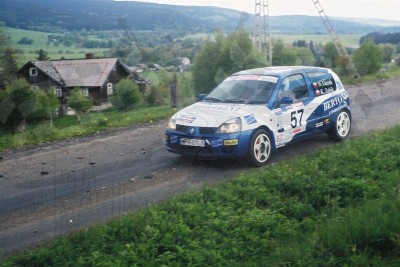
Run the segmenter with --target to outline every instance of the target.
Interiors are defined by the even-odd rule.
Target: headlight
[[[235,133],[241,131],[242,127],[240,118],[238,116],[237,118],[231,119],[223,123],[216,131],[216,133]]]
[[[176,116],[174,115],[169,121],[167,127],[167,129],[172,130],[176,130]]]

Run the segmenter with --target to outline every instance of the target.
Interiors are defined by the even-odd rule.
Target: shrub
[[[369,41],[361,46],[355,53],[353,57],[353,61],[358,72],[362,75],[371,74],[375,73],[379,71],[382,65],[383,61],[383,51],[380,47],[376,45],[371,41]]]
[[[115,87],[114,94],[110,97],[110,101],[113,107],[117,109],[124,109],[128,110],[132,108],[136,105],[140,103],[142,99],[142,96],[137,85],[130,79],[129,78],[125,78],[121,80],[121,81],[117,83]]]
[[[13,128],[26,119],[33,111],[36,100],[35,94],[28,83],[24,80],[13,80],[10,85],[6,87],[6,90],[0,93],[0,126]]]
[[[68,106],[75,110],[77,112],[77,116],[79,122],[80,120],[80,114],[83,112],[87,111],[92,105],[89,99],[83,95],[82,94],[79,88],[76,88],[71,91],[71,95],[67,97],[67,100]]]

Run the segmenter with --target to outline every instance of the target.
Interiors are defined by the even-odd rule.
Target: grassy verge
[[[400,130],[400,126],[352,140],[322,151],[245,173],[231,182],[215,187],[204,187],[200,192],[184,195],[157,205],[150,206],[135,213],[95,227],[58,239],[49,246],[25,252],[3,261],[2,266],[228,266],[396,266],[400,261],[400,205],[399,200]]]
[[[168,118],[173,114],[174,110],[167,106],[159,106],[155,107],[144,107],[129,111],[123,112],[116,110],[110,110],[88,113],[82,116],[80,124],[75,116],[68,116],[56,118],[52,123],[49,121],[33,125],[28,125],[26,130],[20,133],[0,132],[0,151],[7,149],[19,148],[24,146],[64,139],[87,135],[115,128],[124,127],[136,124],[142,124],[151,123]]]
[[[344,84],[359,84],[371,82],[375,82],[380,80],[389,78],[400,77],[400,67],[394,66],[384,71],[381,71],[374,74],[371,74],[356,78],[351,76],[341,76],[341,79]]]

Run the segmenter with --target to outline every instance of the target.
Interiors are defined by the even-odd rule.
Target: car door
[[[312,111],[307,105],[313,97],[305,79],[302,74],[294,74],[283,79],[278,91],[274,112],[277,125],[277,131],[275,134],[278,147],[279,146],[301,137],[307,134],[307,118]]]

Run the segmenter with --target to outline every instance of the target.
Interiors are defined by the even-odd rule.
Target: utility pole
[[[320,17],[324,24],[328,32],[331,37],[336,49],[340,55],[341,56],[349,57],[347,51],[340,40],[335,31],[331,23],[322,6],[319,0],[313,0],[313,2],[320,16]]]
[[[265,55],[269,66],[272,66],[272,48],[270,30],[269,2],[269,0],[255,0],[255,22],[253,34],[253,39],[255,46],[259,48],[261,52]]]
[[[356,73],[355,67],[351,61],[346,48],[345,48],[343,44],[339,38],[323,8],[319,0],[312,0],[319,14],[321,19],[331,38],[336,49],[341,57],[345,58],[349,62],[347,64],[348,68],[351,72]]]

